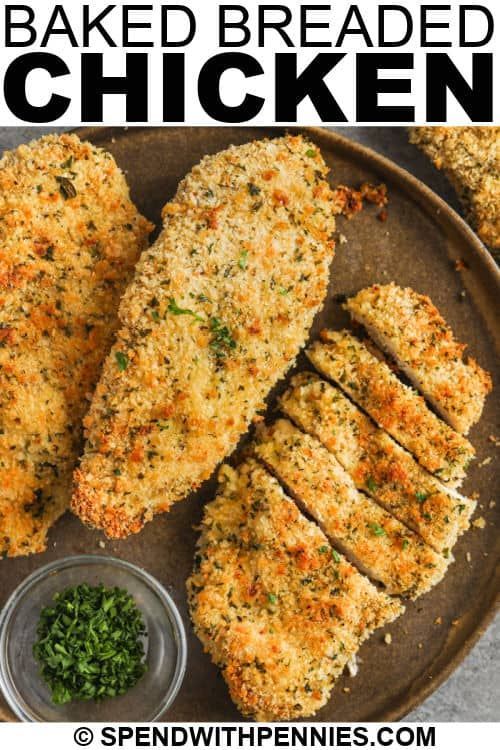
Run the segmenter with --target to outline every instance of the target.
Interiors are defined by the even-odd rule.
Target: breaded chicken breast
[[[330,540],[366,575],[384,584],[388,593],[400,595],[414,599],[428,591],[441,580],[446,571],[449,561],[437,553],[418,536],[371,499],[357,490],[354,482],[335,457],[315,438],[304,433],[287,420],[280,419],[268,427],[260,426],[256,436],[255,454],[278,479],[303,509],[317,521]]]
[[[292,379],[291,387],[281,398],[280,405],[285,414],[302,429],[315,437],[332,452],[352,478],[358,489],[365,492],[408,527],[415,531],[438,552],[448,557],[459,535],[467,529],[476,504],[471,500],[444,486],[419,466],[408,452],[377,426],[337,388],[322,380],[316,374],[304,372]]]
[[[389,353],[414,385],[418,388],[434,407],[456,431],[467,434],[471,426],[479,420],[483,409],[485,398],[492,388],[491,376],[472,358],[462,359],[466,346],[455,341],[453,333],[428,296],[419,294],[410,288],[403,288],[391,283],[383,286],[376,285],[362,290],[346,302],[345,307],[356,321],[362,324],[378,346]]]
[[[459,197],[467,212],[467,218],[485,243],[495,249],[500,249],[500,127],[437,127],[418,127],[410,129],[410,142],[418,146],[431,160],[436,167],[444,172],[457,192]]]
[[[435,415],[427,406],[425,400],[412,388],[404,384],[393,372],[382,358],[373,354],[367,347],[348,331],[322,331],[320,341],[315,341],[306,353],[313,366],[324,376],[335,381],[350,398],[372,417],[374,421],[412,454],[424,468],[452,486],[457,486],[466,475],[466,469],[476,453],[468,440]]]
[[[12,556],[44,551],[48,529],[69,505],[72,473],[82,446],[82,418],[116,329],[118,302],[140,253],[146,246],[151,227],[131,202],[126,181],[111,155],[72,135],[48,136],[5,154],[0,162],[0,554]]]
[[[84,522],[103,529],[109,537],[124,537],[139,530],[156,513],[165,511],[202,483],[233,448],[272,387],[293,363],[327,291],[329,261],[333,258],[336,197],[325,180],[327,170],[318,150],[302,137],[290,137],[253,142],[204,158],[181,183],[175,197],[164,209],[165,227],[157,242],[142,257],[120,307],[121,328],[116,343],[107,360],[86,423],[87,444],[77,475],[72,507]]]
[[[223,465],[219,477],[221,484],[217,498],[206,506],[193,574],[187,582],[190,609],[196,633],[216,664],[221,668],[232,698],[243,714],[263,721],[284,720],[313,715],[327,701],[335,681],[360,644],[374,629],[395,619],[404,609],[399,602],[380,592],[330,545],[320,529],[301,514],[293,501],[285,495],[279,484],[262,466],[250,459],[235,470]]]

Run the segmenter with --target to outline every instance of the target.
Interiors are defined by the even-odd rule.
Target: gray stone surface
[[[495,621],[473,650],[451,677],[420,706],[405,718],[409,721],[500,721],[500,616]],[[405,128],[373,127],[332,128],[344,135],[365,145],[392,159],[397,163],[425,182],[456,209],[460,210],[455,195],[444,177],[433,168],[422,154],[408,144]],[[47,129],[29,127],[17,128],[0,128],[0,152],[37,137],[47,132],[55,132],[57,128]]]

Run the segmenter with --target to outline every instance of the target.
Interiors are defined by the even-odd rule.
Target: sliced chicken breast
[[[354,482],[335,457],[315,438],[304,433],[287,420],[280,419],[269,427],[258,429],[255,454],[283,484],[286,490],[306,512],[316,519],[327,536],[366,575],[384,584],[388,593],[400,595],[414,599],[428,591],[441,580],[446,571],[449,561],[435,551],[418,536],[371,499],[357,490]]]
[[[468,440],[435,415],[427,406],[425,400],[412,388],[404,384],[382,359],[372,353],[367,347],[348,331],[322,331],[321,341],[315,341],[306,353],[313,366],[324,376],[333,381],[382,428],[411,453],[424,468],[452,486],[457,486],[465,477],[467,468],[476,453]]]
[[[463,359],[464,345],[457,342],[449,326],[428,297],[420,294],[409,288],[401,288],[392,283],[384,286],[375,285],[361,291],[346,302],[345,307],[356,321],[362,324],[378,346],[391,355],[402,370],[450,425],[459,432],[467,434],[471,426],[479,420],[487,394],[492,390],[491,376],[481,368],[473,358]]]
[[[434,549],[448,557],[459,535],[467,529],[476,504],[471,500],[444,486],[419,466],[413,457],[377,426],[336,388],[312,373],[302,373],[292,379],[292,387],[281,397],[280,404],[285,414],[303,430],[320,440],[336,457],[353,479],[358,489],[367,493],[403,523],[415,531]]]
[[[361,643],[373,630],[395,619],[404,609],[399,602],[380,592],[341,555],[333,551],[322,531],[300,513],[295,503],[285,495],[279,483],[257,462],[249,460],[235,470],[223,465],[219,477],[221,485],[216,499],[206,506],[193,573],[187,583],[191,615],[196,633],[214,661],[221,669],[233,700],[244,715],[263,721],[288,720],[312,715],[326,703],[336,680]]]

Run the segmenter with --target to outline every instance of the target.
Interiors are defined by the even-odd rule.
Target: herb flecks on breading
[[[338,211],[337,196],[325,180],[327,169],[318,150],[313,160],[305,155],[309,145],[305,139],[291,136],[245,144],[204,158],[181,183],[174,199],[163,208],[164,230],[155,244],[141,257],[134,280],[124,295],[120,311],[122,327],[105,368],[87,419],[87,446],[76,479],[73,509],[87,523],[104,529],[110,537],[123,537],[138,530],[157,513],[165,511],[209,477],[219,462],[234,448],[270,390],[292,364],[325,297],[334,245],[335,215]],[[117,377],[116,351],[128,354],[128,368]],[[169,429],[158,430],[158,420],[168,420]],[[294,291],[281,295],[281,289]]]
[[[336,679],[362,643],[374,629],[394,620],[403,609],[400,603],[380,592],[330,545],[318,526],[305,518],[271,475],[253,460],[248,460],[235,471],[224,465],[220,472],[220,488],[216,499],[206,506],[193,572],[187,583],[191,615],[198,636],[216,664],[220,666],[233,700],[244,714],[264,721],[287,720],[312,715],[325,704]]]
[[[72,473],[81,450],[82,421],[105,355],[116,331],[118,302],[140,253],[145,247],[151,226],[138,212],[130,200],[126,181],[111,155],[71,135],[45,137],[5,154],[0,163],[0,469],[2,488],[0,495],[0,552],[12,556],[40,552],[45,548],[47,531],[69,505]]]

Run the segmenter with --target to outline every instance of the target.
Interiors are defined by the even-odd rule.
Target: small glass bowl
[[[17,717],[23,721],[126,722],[149,722],[157,720],[172,704],[182,683],[186,666],[187,648],[184,627],[176,606],[167,592],[155,578],[131,563],[116,558],[101,556],[83,555],[61,559],[39,569],[25,579],[10,597],[0,615],[0,686],[10,707]],[[39,674],[39,668],[32,651],[41,609],[51,603],[55,593],[85,582],[92,585],[116,586],[127,590],[133,597],[143,616],[147,632],[144,643],[148,670],[135,686],[122,696],[97,702],[93,701],[75,701],[59,706],[52,703],[49,689]]]

